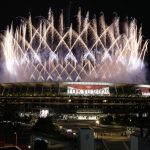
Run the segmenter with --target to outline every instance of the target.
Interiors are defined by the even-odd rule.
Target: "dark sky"
[[[113,12],[117,12],[119,16],[123,19],[127,16],[132,17],[137,19],[139,24],[142,24],[143,28],[144,35],[148,38],[150,38],[150,15],[149,11],[150,7],[148,0],[97,0],[72,0],[71,13],[75,15],[75,13],[80,5],[80,8],[81,6],[83,12],[85,12],[89,10],[92,16],[94,13],[98,15],[102,10],[104,12],[107,20],[108,20],[112,19],[113,13]],[[1,0],[0,9],[0,28],[1,30],[5,29],[6,25],[10,25],[12,21],[16,23],[16,17],[20,16],[25,17],[29,16],[28,15],[30,11],[33,17],[41,15],[43,16],[47,16],[48,9],[51,7],[54,12],[55,10],[55,14],[59,13],[61,9],[66,9],[69,3],[69,0]]]
[[[143,34],[145,37],[150,39],[150,15],[149,11],[150,7],[148,0],[72,0],[71,10],[71,14],[75,14],[70,17],[76,16],[75,15],[79,6],[82,8],[83,14],[87,11],[89,10],[91,15],[91,17],[94,13],[98,15],[101,11],[103,11],[107,20],[111,21],[113,14],[113,12],[117,12],[121,19],[123,19],[127,16],[138,19],[137,20],[139,25],[142,24],[143,28]],[[11,24],[12,20],[15,24],[17,21],[16,17],[20,16],[25,17],[29,16],[28,15],[30,11],[33,17],[34,17],[42,15],[42,16],[46,17],[48,12],[48,9],[51,7],[54,12],[58,15],[61,9],[67,9],[68,3],[69,5],[69,0],[1,0],[0,9],[0,30],[4,30],[6,26]]]
[[[149,0],[72,0],[71,11],[71,18],[74,18],[75,15],[79,6],[81,7],[83,14],[85,14],[85,12],[89,10],[91,15],[97,14],[97,15],[102,11],[104,12],[106,20],[111,21],[113,17],[113,12],[117,12],[121,19],[125,19],[126,15],[130,18],[136,18],[139,25],[142,25],[143,29],[143,33],[144,39],[150,39],[150,9]],[[14,23],[18,23],[16,17],[20,16],[24,17],[28,17],[30,11],[33,17],[33,18],[41,15],[45,17],[47,16],[48,10],[51,7],[54,12],[55,15],[56,13],[56,17],[57,19],[59,13],[63,8],[66,13],[67,7],[69,4],[69,0],[1,0],[0,9],[0,30],[4,30],[8,24],[9,26],[13,20]],[[149,67],[150,65],[150,61],[148,60],[146,61],[149,63]],[[149,55],[146,56],[150,56],[150,53]]]

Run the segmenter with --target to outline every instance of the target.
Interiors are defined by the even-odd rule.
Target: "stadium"
[[[40,113],[41,110],[44,109],[52,110],[58,113],[75,113],[79,111],[79,110],[83,110],[88,112],[90,110],[95,111],[99,111],[99,113],[103,113],[108,114],[106,113],[119,114],[128,114],[129,112],[135,114],[140,112],[147,113],[149,112],[150,105],[149,103],[150,89],[150,85],[124,84],[118,84],[91,82],[55,82],[51,83],[6,83],[0,85],[1,109],[7,104],[12,106],[16,108],[16,113],[24,112]]]
[[[78,10],[76,21],[76,28],[71,25],[70,27],[65,27],[63,13],[62,11],[59,18],[59,24],[58,28],[55,28],[53,11],[49,10],[48,19],[40,20],[38,27],[33,26],[31,16],[26,20],[22,21],[19,28],[14,31],[12,27],[7,29],[2,37],[1,46],[1,76],[0,80],[2,84],[0,85],[1,107],[6,103],[14,105],[21,105],[17,108],[17,112],[20,109],[33,112],[40,108],[49,107],[58,111],[62,109],[69,111],[76,111],[80,108],[87,109],[97,109],[101,112],[107,113],[136,112],[142,111],[146,112],[149,108],[149,104],[148,99],[150,94],[149,85],[140,85],[140,83],[146,84],[146,70],[144,60],[145,54],[147,50],[147,41],[143,42],[142,39],[141,27],[139,31],[135,20],[124,22],[124,32],[120,33],[120,26],[119,17],[115,17],[113,22],[109,25],[105,22],[104,14],[100,14],[99,19],[94,18],[89,21],[89,11],[83,19],[81,9]],[[126,84],[118,84],[120,83],[128,83]]]
[[[76,17],[76,25],[64,26],[63,10],[59,17],[58,26],[55,28],[55,21],[53,12],[49,9],[48,19],[43,18],[39,21],[38,26],[33,26],[31,16],[27,19],[22,19],[20,26],[14,30],[13,26],[9,27],[1,36],[0,63],[0,116],[2,120],[2,124],[11,122],[14,126],[18,120],[26,123],[29,133],[32,126],[36,125],[38,119],[50,117],[62,130],[63,126],[67,131],[74,130],[77,134],[77,127],[90,126],[94,129],[94,133],[99,139],[108,137],[102,134],[104,130],[109,134],[108,139],[111,137],[112,131],[115,133],[114,137],[122,137],[125,132],[126,136],[122,140],[129,140],[126,131],[125,125],[141,127],[149,126],[149,122],[143,125],[142,118],[146,120],[149,116],[150,104],[150,86],[147,80],[147,69],[144,61],[147,50],[148,41],[143,41],[142,37],[141,28],[138,29],[135,19],[123,22],[123,30],[120,29],[121,24],[118,16],[115,16],[113,22],[108,25],[105,20],[104,14],[102,12],[98,18],[94,17],[91,21],[89,15],[88,11],[84,18],[83,16],[80,8]],[[105,125],[105,123],[113,126],[112,130],[108,127],[104,128],[100,127],[100,123]],[[124,126],[116,127],[117,123]],[[113,125],[106,121],[112,121]],[[16,138],[17,140],[17,132],[15,132]],[[44,127],[39,128],[43,131]],[[5,131],[3,135],[5,138]],[[34,137],[38,139],[39,137]]]

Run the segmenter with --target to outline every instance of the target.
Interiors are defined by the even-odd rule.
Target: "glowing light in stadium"
[[[1,82],[12,82],[49,81],[88,81],[111,82],[143,83],[146,82],[145,75],[146,75],[145,70],[144,59],[147,48],[148,41],[142,42],[141,28],[138,30],[135,20],[125,22],[121,32],[119,18],[115,17],[111,25],[107,25],[103,13],[97,20],[95,16],[92,20],[89,20],[89,13],[88,11],[84,19],[81,14],[81,10],[78,10],[76,28],[72,23],[68,29],[64,25],[63,11],[60,15],[58,29],[54,25],[54,16],[51,10],[49,12],[48,19],[41,19],[38,27],[33,26],[31,18],[30,16],[28,20],[23,20],[18,28],[14,32],[12,26],[8,28],[2,38],[1,47],[1,51],[3,55],[3,61],[1,66],[2,70],[1,77]]]
[[[49,114],[49,110],[45,109],[42,109],[40,112],[40,116],[39,114],[40,118],[46,118]]]

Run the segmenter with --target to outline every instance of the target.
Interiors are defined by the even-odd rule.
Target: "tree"
[[[33,127],[32,130],[35,131],[44,133],[49,134],[56,134],[58,132],[57,128],[53,123],[50,117],[45,117],[47,118],[39,118],[37,122]]]

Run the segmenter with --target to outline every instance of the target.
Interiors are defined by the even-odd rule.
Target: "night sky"
[[[99,15],[101,11],[103,11],[107,22],[111,22],[113,18],[114,14],[116,11],[121,20],[125,19],[125,17],[129,16],[129,19],[134,18],[136,18],[139,26],[142,25],[143,29],[143,35],[144,39],[150,39],[150,8],[149,1],[147,0],[72,0],[71,9],[71,22],[74,19],[77,12],[79,5],[81,8],[84,16],[89,9],[91,19],[94,14]],[[57,22],[57,19],[60,13],[61,9],[64,9],[64,12],[67,18],[67,13],[69,2],[69,0],[17,0],[2,0],[0,6],[0,31],[5,30],[7,25],[9,25],[13,22],[15,25],[19,22],[17,18],[17,17],[21,16],[26,18],[27,16],[28,18],[29,12],[30,12],[32,16],[36,21],[36,16],[42,16],[47,17],[47,14],[50,7],[51,7],[54,12],[56,20]],[[150,49],[148,54],[147,52],[146,62],[149,64],[149,69],[150,67]]]
[[[145,37],[150,39],[150,15],[149,11],[150,7],[148,0],[100,0],[72,0],[71,11],[71,17],[74,17],[76,13],[79,6],[82,8],[83,13],[89,10],[91,15],[96,14],[98,15],[101,11],[103,11],[107,20],[111,21],[111,20],[113,16],[113,12],[117,12],[121,19],[123,19],[127,16],[130,18],[136,18],[140,26],[141,23],[143,27],[143,32]],[[53,11],[54,11],[56,15],[59,14],[59,13],[61,9],[65,9],[66,10],[70,0],[3,0],[1,1],[0,10],[0,28],[1,30],[5,29],[6,26],[11,24],[12,20],[15,23],[17,19],[15,18],[19,16],[26,17],[28,16],[29,12],[31,13],[33,17],[39,16],[41,15],[45,17],[47,16],[48,10],[51,7]]]

